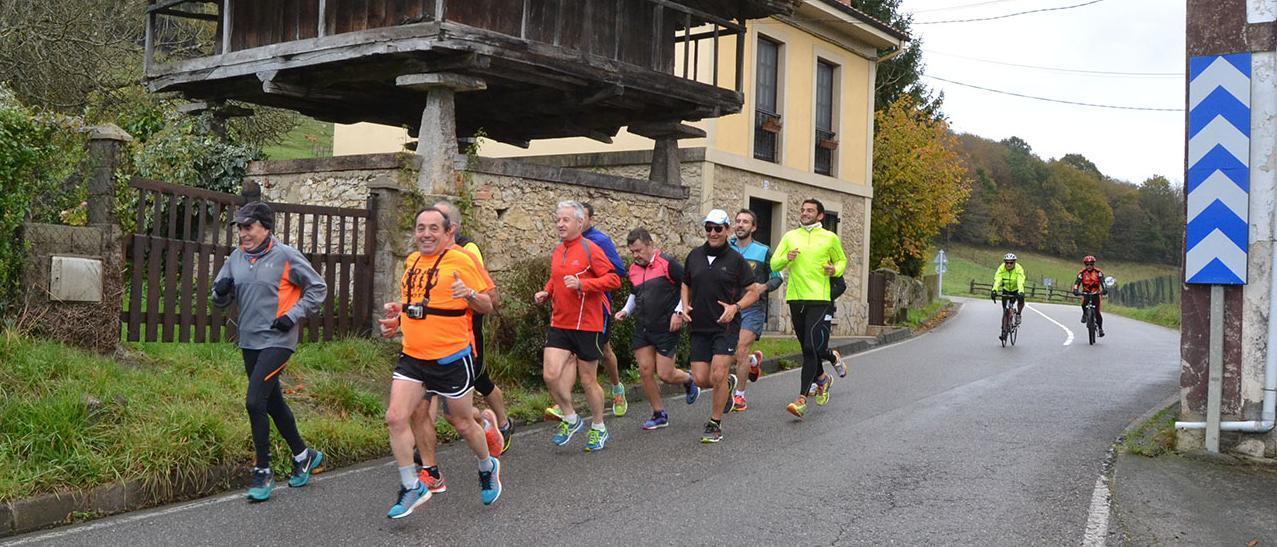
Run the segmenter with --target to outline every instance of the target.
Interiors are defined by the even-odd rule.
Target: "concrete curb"
[[[197,477],[170,475],[172,487],[150,488],[141,479],[101,485],[85,491],[59,492],[0,504],[0,538],[23,534],[74,522],[77,514],[88,514],[95,518],[169,503],[197,498],[248,484],[248,468],[239,466],[219,466],[208,471]]]
[[[152,488],[140,480],[118,482],[103,485],[84,491],[59,492],[0,504],[0,539],[76,522],[78,514],[88,514],[94,518],[192,499],[247,486],[249,477],[247,466],[222,466],[210,470],[197,477],[171,475],[171,488]],[[879,334],[874,340],[858,340],[833,347],[845,357],[912,338],[916,334],[909,328],[896,328]],[[782,361],[801,361],[801,354],[766,358],[761,365],[765,375],[787,370],[780,365]],[[681,386],[662,385],[662,396],[671,396],[683,393]],[[628,388],[627,397],[642,399],[641,385]],[[946,308],[953,311],[960,306],[951,304]],[[531,422],[520,425],[533,426],[541,422]],[[947,317],[952,317],[957,313],[951,313]]]
[[[1127,534],[1127,524],[1123,522],[1120,509],[1120,499],[1116,478],[1116,472],[1121,446],[1129,435],[1161,411],[1180,403],[1180,394],[1176,393],[1151,408],[1133,420],[1124,427],[1122,432],[1111,444],[1101,465],[1101,475],[1103,479],[1109,486],[1110,491],[1109,504],[1109,521],[1116,525],[1110,527],[1108,539],[1119,545],[1126,545],[1129,541]]]

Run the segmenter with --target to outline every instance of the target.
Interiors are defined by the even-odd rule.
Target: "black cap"
[[[268,230],[273,230],[274,214],[271,208],[266,204],[262,202],[250,202],[241,207],[234,216],[233,223],[244,225],[250,224],[255,221],[259,223]]]

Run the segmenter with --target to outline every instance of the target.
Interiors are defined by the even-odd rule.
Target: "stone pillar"
[[[89,139],[86,145],[88,162],[86,177],[88,184],[87,216],[89,226],[113,225],[117,223],[115,216],[115,187],[114,174],[120,162],[120,158],[124,145],[133,139],[128,133],[112,124],[93,127],[89,129]]]
[[[678,143],[677,139],[670,137],[656,139],[649,177],[651,182],[676,186],[681,186],[681,166]]]
[[[372,332],[377,333],[379,326],[376,320],[382,317],[382,304],[399,300],[399,280],[402,273],[402,262],[406,255],[405,248],[407,242],[400,225],[400,210],[403,200],[403,188],[391,176],[381,175],[368,183],[370,200],[375,203],[376,219],[376,247],[373,251],[374,278],[370,305],[372,310]]]
[[[456,164],[459,153],[457,142],[455,111],[455,93],[487,89],[484,81],[473,77],[449,73],[404,74],[396,79],[396,86],[414,90],[425,91],[427,95],[418,133],[417,154],[423,159],[417,180],[418,189],[425,194],[455,194]]]

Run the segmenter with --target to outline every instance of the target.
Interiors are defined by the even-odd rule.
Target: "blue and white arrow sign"
[[[1189,61],[1189,104],[1187,196],[1187,217],[1185,270],[1187,283],[1240,285],[1246,283],[1248,242],[1250,111],[1251,87],[1251,53],[1195,57]]]

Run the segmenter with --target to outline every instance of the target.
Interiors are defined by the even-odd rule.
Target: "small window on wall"
[[[834,176],[834,152],[837,147],[837,137],[835,129],[835,86],[837,71],[836,65],[821,60],[817,62],[816,79],[816,113],[814,163],[814,171],[819,174]]]
[[[826,211],[823,218],[822,223],[823,228],[837,234],[840,221],[839,214],[831,211]]]
[[[761,37],[758,41],[756,55],[755,114],[754,149],[754,158],[771,162],[778,162],[778,146],[781,123],[779,96],[780,43]]]

